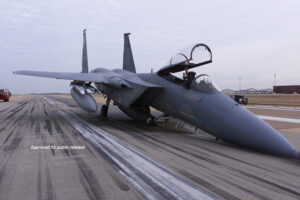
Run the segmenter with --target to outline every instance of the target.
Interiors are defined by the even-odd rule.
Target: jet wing
[[[139,77],[130,75],[120,74],[112,71],[106,70],[102,70],[101,73],[71,73],[53,72],[31,71],[18,71],[12,72],[15,74],[33,76],[51,78],[71,80],[78,81],[90,82],[99,83],[104,86],[108,88],[107,93],[110,97],[122,105],[128,107],[135,105],[135,106],[144,105],[151,101],[163,88],[163,87],[141,80]]]
[[[90,82],[103,83],[107,83],[107,81],[102,74],[98,73],[81,73],[57,72],[51,72],[33,71],[15,71],[14,74],[26,75],[31,76],[43,77],[50,78],[63,79],[70,80],[83,81]]]

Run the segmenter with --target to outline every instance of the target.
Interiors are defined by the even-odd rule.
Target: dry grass
[[[282,106],[300,106],[300,95],[296,94],[248,94],[244,96],[247,98],[248,98],[248,103],[251,105],[263,105]]]

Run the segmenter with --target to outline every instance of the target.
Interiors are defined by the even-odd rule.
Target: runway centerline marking
[[[110,134],[94,125],[87,122],[74,114],[65,111],[59,110],[59,114],[63,116],[68,123],[96,148],[113,160],[119,173],[122,175],[148,199],[217,199],[217,197],[202,188],[198,185],[188,179],[161,165],[126,145],[121,142],[121,141]],[[56,104],[51,100],[45,97],[44,98],[50,105],[54,106]]]
[[[268,106],[255,105],[251,106],[244,106],[245,108],[260,109],[272,110],[276,110],[291,111],[300,111],[300,108],[298,107],[282,107]]]
[[[296,123],[300,123],[300,119],[287,118],[277,117],[269,116],[257,115],[258,118],[259,116],[259,118],[264,120],[279,121],[283,122]]]

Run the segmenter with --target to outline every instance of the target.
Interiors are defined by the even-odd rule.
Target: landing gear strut
[[[102,105],[100,115],[101,118],[107,118],[108,110],[111,99],[107,98],[106,103],[106,105]]]

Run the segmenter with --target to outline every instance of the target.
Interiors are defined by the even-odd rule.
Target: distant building
[[[253,88],[249,88],[247,89],[246,89],[239,91],[239,93],[244,94],[256,94],[260,93],[257,89]]]
[[[234,94],[236,92],[233,90],[229,89],[225,89],[221,91],[225,94]]]
[[[273,93],[273,89],[272,88],[269,88],[260,90],[258,91],[262,94],[272,94]]]
[[[273,86],[273,89],[274,93],[279,94],[300,94],[300,85],[283,85],[281,86]]]
[[[254,88],[248,88],[248,89],[237,91],[239,90],[235,91],[230,89],[226,89],[222,90],[223,93],[228,94],[271,94],[273,93],[273,89],[270,88],[258,90]]]

